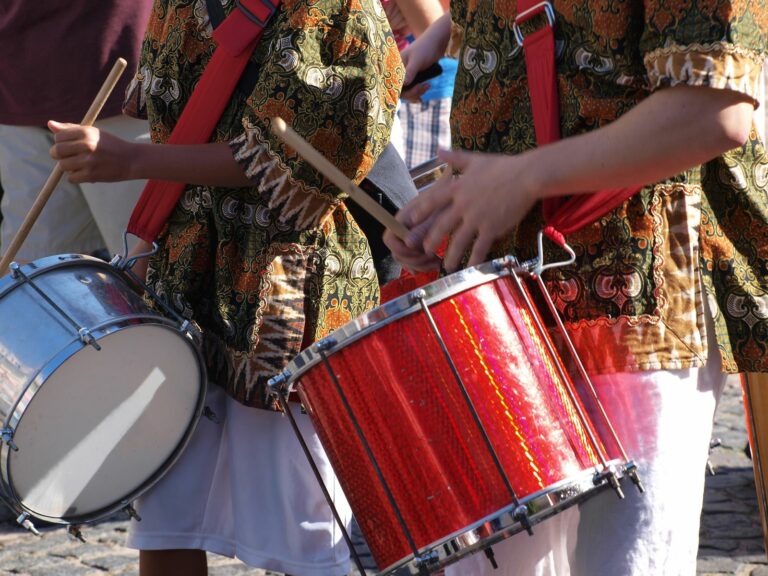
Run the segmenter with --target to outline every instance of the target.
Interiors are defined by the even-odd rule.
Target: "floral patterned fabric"
[[[661,183],[646,187],[627,203],[566,239],[578,256],[575,265],[551,271],[546,280],[586,366],[595,373],[702,366],[706,358],[705,301],[713,315],[725,371],[768,371],[768,156],[754,129],[746,145]],[[656,89],[681,84],[729,89],[757,98],[768,27],[768,9],[764,0],[553,0],[562,137],[597,129],[623,114]],[[453,24],[452,43],[462,45],[453,103],[452,131],[455,148],[516,153],[535,147],[524,59],[511,29],[517,9],[514,1],[454,0],[451,5]],[[496,249],[494,256],[512,252],[524,260],[536,255],[536,235],[543,225],[539,208]],[[545,255],[547,261],[564,258],[554,246]]]
[[[159,239],[160,251],[151,261],[148,282],[160,296],[202,328],[209,377],[241,402],[254,407],[276,408],[266,391],[266,382],[300,352],[302,345],[321,337],[379,304],[378,284],[366,237],[346,209],[341,192],[269,131],[271,118],[279,116],[352,179],[360,182],[387,143],[404,71],[386,17],[377,0],[284,0],[251,58],[259,67],[258,80],[248,98],[235,94],[219,123],[213,140],[230,144],[233,155],[253,182],[251,188],[188,187]],[[146,106],[154,142],[165,142],[215,48],[205,0],[156,0],[144,43],[140,69],[134,82],[141,92],[131,100]],[[235,7],[235,0],[220,0],[227,13]]]

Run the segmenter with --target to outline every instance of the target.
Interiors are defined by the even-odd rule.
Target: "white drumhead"
[[[153,474],[159,470],[184,439],[195,413],[202,387],[198,357],[186,339],[173,329],[155,324],[136,324],[121,329],[98,340],[101,350],[86,346],[68,359],[46,380],[24,410],[13,437],[19,451],[10,453],[8,461],[9,478],[19,500],[33,514],[52,519],[80,518],[115,504],[139,490]]]

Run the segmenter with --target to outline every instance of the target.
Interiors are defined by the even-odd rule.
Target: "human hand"
[[[430,221],[428,232],[421,238],[414,234],[406,237],[405,246],[414,252],[433,253],[444,241],[446,237],[450,237],[443,261],[444,268],[451,273],[457,269],[466,251],[471,248],[469,265],[473,266],[484,262],[493,243],[520,222],[538,198],[535,188],[529,184],[527,164],[524,157],[461,151],[441,151],[438,156],[450,166],[445,175],[407,204],[398,215],[398,219],[413,231]],[[454,176],[451,172],[459,172],[460,176]]]
[[[54,144],[50,150],[51,157],[59,162],[60,167],[68,174],[68,180],[73,183],[94,182],[111,182],[131,179],[129,163],[131,156],[128,149],[132,144],[94,127],[49,121],[47,126],[54,134]]]
[[[423,272],[440,269],[441,259],[433,253],[426,253],[423,249],[420,242],[411,241],[416,246],[413,248],[409,247],[404,241],[399,238],[390,230],[386,228],[383,238],[384,242],[390,250],[397,261],[409,272]],[[433,218],[429,218],[422,223],[409,231],[409,238],[416,239],[422,239],[432,223]]]
[[[406,71],[403,86],[406,87],[414,82],[418,73],[428,68],[437,61],[430,52],[429,48],[418,40],[401,51],[401,58]],[[420,102],[423,95],[432,86],[427,82],[422,82],[414,84],[410,89],[404,90],[401,94],[402,99],[415,103]]]

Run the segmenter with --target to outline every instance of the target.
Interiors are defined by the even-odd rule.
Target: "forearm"
[[[540,198],[657,182],[705,162],[744,143],[749,134],[753,105],[746,96],[731,91],[694,87],[676,87],[658,91],[617,120],[598,130],[562,140],[523,155],[529,168],[530,186],[538,191]]]
[[[451,26],[450,12],[446,12],[432,23],[421,36],[416,39],[413,46],[419,45],[425,47],[425,54],[428,54],[430,62],[435,62],[441,58],[446,52],[450,40]]]
[[[417,37],[422,35],[428,27],[442,15],[444,11],[439,0],[398,0],[397,4],[413,34]]]
[[[150,179],[182,182],[190,184],[231,187],[246,187],[252,184],[245,174],[242,168],[235,160],[227,143],[214,143],[194,145],[148,144],[132,143],[129,151],[127,165],[129,179]]]

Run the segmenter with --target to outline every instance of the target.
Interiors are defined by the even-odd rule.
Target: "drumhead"
[[[23,412],[15,428],[14,441],[19,451],[9,451],[7,471],[11,488],[21,505],[32,514],[45,519],[81,522],[125,506],[164,472],[187,441],[200,410],[204,386],[199,356],[188,338],[167,325],[136,322],[97,339],[101,350],[86,346],[67,358],[47,377],[26,406],[18,406]]]

